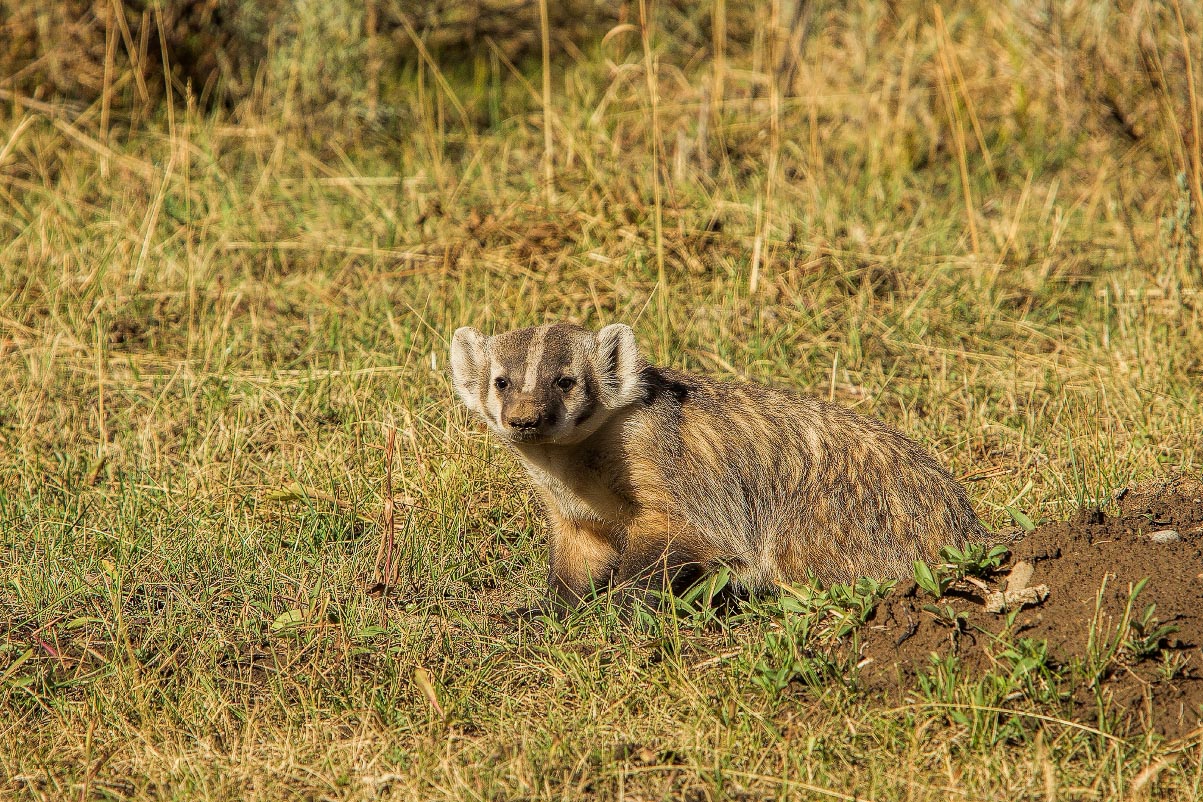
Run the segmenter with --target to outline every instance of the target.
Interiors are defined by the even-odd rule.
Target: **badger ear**
[[[452,339],[450,365],[453,383],[458,394],[465,404],[473,411],[479,414],[484,414],[481,397],[482,385],[488,380],[487,371],[488,360],[487,347],[487,338],[474,328],[468,327],[460,327],[454,333]]]
[[[646,363],[639,354],[633,330],[628,326],[621,324],[611,324],[600,330],[596,336],[595,366],[601,387],[602,402],[608,407],[614,409],[634,403],[643,395],[644,390],[641,372]]]

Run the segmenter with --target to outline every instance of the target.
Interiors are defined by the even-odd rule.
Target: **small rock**
[[[985,598],[985,607],[988,613],[1001,613],[1009,609],[1021,609],[1022,607],[1040,604],[1049,596],[1049,587],[1044,584],[1025,588],[1023,590],[991,593]]]
[[[1149,538],[1152,542],[1161,544],[1175,542],[1181,539],[1178,531],[1170,529],[1165,529],[1150,534]]]
[[[1032,577],[1034,571],[1034,567],[1032,563],[1024,561],[1019,561],[1011,569],[1006,580],[1006,589],[1007,593],[1014,593],[1024,590],[1028,585]]]

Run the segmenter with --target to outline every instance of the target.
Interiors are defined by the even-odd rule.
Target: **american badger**
[[[753,592],[812,577],[822,584],[855,581],[856,577],[900,578],[910,574],[913,559],[933,560],[942,545],[983,541],[987,535],[956,480],[917,444],[881,422],[819,400],[750,383],[724,383],[646,364],[630,327],[615,323],[596,333],[566,323],[514,330],[488,338],[469,326],[453,333],[450,370],[459,397],[517,454],[542,497],[551,520],[549,598],[554,612],[564,613],[595,590],[617,583],[629,601],[651,601],[651,592],[694,580],[702,573],[726,564],[742,591]]]

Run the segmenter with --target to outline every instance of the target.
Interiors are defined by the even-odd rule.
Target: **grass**
[[[762,44],[722,51],[720,98],[710,50],[682,54],[668,30],[626,31],[523,77],[494,49],[458,65],[427,54],[383,83],[384,123],[319,130],[293,123],[287,82],[271,83],[234,111],[203,111],[182,92],[173,111],[120,113],[139,102],[128,80],[102,130],[99,104],[80,110],[15,95],[0,115],[0,673],[0,795],[20,799],[975,799],[1196,799],[1203,791],[1203,745],[1132,738],[1063,720],[1053,701],[1031,692],[1004,726],[990,716],[1006,693],[978,690],[951,665],[933,667],[932,693],[886,706],[859,691],[838,640],[822,637],[823,604],[698,626],[685,612],[651,633],[625,629],[602,609],[545,634],[502,622],[500,612],[533,600],[543,588],[543,519],[514,462],[455,402],[445,371],[448,332],[467,322],[494,331],[554,319],[631,323],[650,357],[673,367],[798,387],[883,418],[919,439],[962,477],[990,525],[1009,525],[1008,505],[1038,521],[1060,517],[1131,481],[1203,464],[1202,327],[1190,128],[1175,61],[1200,47],[1198,13],[1183,7],[1185,41],[1149,7],[1135,23],[1102,4],[1080,4],[1049,19],[1022,3],[993,9],[864,3],[817,12],[800,44],[759,20]],[[385,595],[375,588],[389,431],[398,581]],[[1145,86],[1133,25],[1149,30],[1164,82]],[[802,58],[779,75],[769,65],[791,46]]]

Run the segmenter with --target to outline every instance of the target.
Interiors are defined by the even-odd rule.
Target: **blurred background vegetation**
[[[803,94],[889,88],[900,80],[915,88],[916,107],[897,110],[919,120],[944,117],[941,78],[972,93],[974,145],[994,150],[1015,136],[1015,127],[1036,122],[1051,143],[1073,143],[1090,136],[1152,145],[1172,173],[1185,172],[1194,184],[1198,147],[1192,45],[1198,42],[1199,11],[1195,4],[1161,0],[1008,0],[985,11],[975,2],[784,0],[752,4],[570,0],[543,4],[536,0],[316,0],[241,2],[230,0],[59,0],[39,3],[4,0],[0,4],[0,83],[13,103],[20,97],[79,108],[99,101],[114,114],[145,115],[170,94],[178,104],[189,98],[203,108],[255,109],[267,91],[287,92],[291,122],[312,122],[314,114],[343,122],[342,136],[398,135],[412,119],[412,75],[424,65],[487,85],[514,64],[527,76],[537,76],[544,50],[557,67],[595,61],[601,46],[610,69],[620,69],[639,48],[639,28],[652,30],[658,66],[712,98],[764,97],[770,88],[787,98]],[[900,39],[915,50],[906,75],[869,71]],[[496,120],[461,97],[474,113],[463,121],[476,130]],[[602,46],[635,27],[634,38]],[[720,74],[729,58],[736,75]]]
[[[0,0],[0,101],[96,126],[102,146],[127,138],[168,104],[234,122],[271,124],[320,145],[406,147],[415,136],[436,135],[436,159],[480,146],[475,137],[545,128],[545,153],[529,153],[532,173],[556,179],[549,162],[632,143],[629,121],[607,110],[642,112],[649,107],[643,57],[656,74],[658,155],[668,183],[695,169],[713,176],[715,162],[734,169],[735,180],[765,181],[769,207],[774,184],[823,175],[823,163],[876,180],[946,164],[958,166],[974,254],[983,255],[978,216],[997,214],[997,203],[976,193],[984,177],[986,193],[1066,168],[1074,179],[1119,182],[1130,238],[1142,213],[1163,223],[1179,277],[1199,256],[1203,196],[1198,87],[1199,8],[1173,0],[1011,0],[985,8],[977,2],[778,0],[766,3],[494,0],[261,0],[56,0],[44,3]],[[567,130],[569,111],[585,102],[592,143]],[[758,232],[789,235],[790,221],[770,207]],[[1102,164],[1106,174],[1081,174]]]

